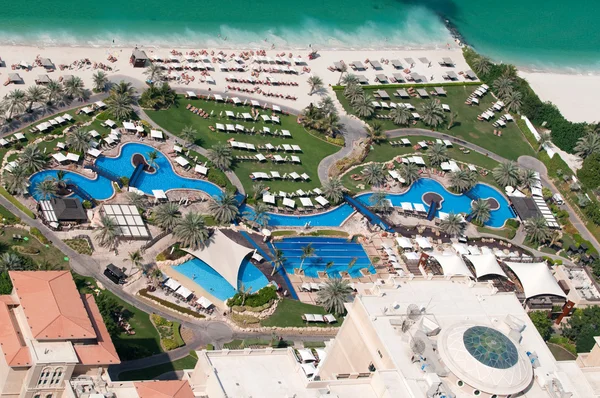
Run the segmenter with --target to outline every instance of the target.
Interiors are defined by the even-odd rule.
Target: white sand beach
[[[549,101],[555,104],[566,118],[573,122],[596,122],[600,121],[600,114],[598,110],[598,100],[597,96],[600,91],[600,75],[585,75],[553,73],[523,72],[519,71],[519,75],[527,80],[539,97],[544,101]]]

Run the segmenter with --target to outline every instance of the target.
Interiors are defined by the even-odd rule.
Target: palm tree
[[[251,293],[252,289],[252,287],[246,287],[244,283],[240,281],[239,283],[238,294],[241,296],[242,300],[242,306],[244,306],[247,298]]]
[[[180,136],[187,144],[188,147],[195,143],[196,137],[198,134],[197,130],[195,129],[191,126],[184,126],[184,127],[181,131]]]
[[[546,144],[550,144],[551,142],[551,134],[548,132],[543,132],[539,134],[539,138],[538,143],[539,144],[538,148],[538,152],[542,150]],[[600,147],[600,140],[599,142],[599,149]]]
[[[303,264],[306,258],[313,257],[315,254],[315,250],[311,243],[310,243],[303,247],[302,248],[302,253],[300,257],[301,259],[300,270],[304,269],[303,268]]]
[[[159,155],[158,151],[154,150],[149,152],[148,151],[147,157],[148,155],[148,165],[153,168],[156,169],[157,169],[157,160],[159,156]]]
[[[426,102],[420,107],[420,112],[422,121],[427,125],[432,127],[436,127],[440,125],[443,121],[445,117],[444,111],[439,100],[434,99]]]
[[[451,212],[446,218],[440,221],[440,230],[446,234],[453,236],[457,236],[462,234],[465,228],[464,219],[458,214]]]
[[[339,116],[335,113],[328,113],[323,117],[319,119],[316,123],[316,128],[320,131],[329,136],[335,137],[342,127]]]
[[[420,177],[419,173],[420,169],[418,165],[414,163],[403,163],[400,167],[399,172],[401,176],[405,181],[406,184],[410,185],[417,181]]]
[[[98,242],[100,246],[105,247],[109,249],[114,249],[118,244],[118,232],[120,229],[116,222],[114,218],[104,214],[100,214],[100,219],[101,227],[95,231],[95,237]]]
[[[143,256],[139,249],[135,251],[131,252],[130,252],[128,256],[128,260],[130,261],[132,266],[132,270],[135,268],[139,270],[142,270],[143,264]]]
[[[270,209],[265,203],[261,202],[257,202],[255,205],[253,210],[245,212],[244,215],[252,222],[259,226],[259,228],[266,226],[270,218],[269,213]]]
[[[19,156],[19,164],[23,166],[28,172],[33,173],[37,172],[41,170],[45,167],[47,162],[47,158],[45,154],[41,152],[38,146],[32,144],[25,147]]]
[[[336,177],[332,177],[323,184],[322,189],[323,196],[335,204],[339,203],[343,200],[344,194],[344,189],[345,189],[341,180],[338,176],[334,176]]]
[[[112,93],[106,100],[107,112],[114,118],[118,120],[124,120],[130,118],[133,112],[132,104],[132,98],[128,94],[124,93]]]
[[[205,246],[209,238],[209,231],[206,226],[204,218],[201,214],[193,212],[189,212],[178,222],[173,231],[174,235],[181,243],[184,247],[188,247],[195,250]]]
[[[266,186],[263,182],[259,181],[254,184],[253,185],[253,199],[256,200],[261,197],[263,193],[266,188]]]
[[[507,96],[513,89],[513,79],[507,76],[502,76],[493,81],[493,86],[499,98],[503,98]]]
[[[164,79],[164,71],[161,66],[160,66],[156,64],[150,64],[143,73],[148,76],[148,81],[151,85]]]
[[[489,58],[482,56],[476,56],[472,61],[471,65],[473,69],[477,75],[481,76],[485,75],[489,73],[492,65],[489,59]]]
[[[231,150],[226,144],[222,143],[217,143],[211,147],[208,151],[207,157],[214,165],[214,166],[223,171],[228,170],[232,163],[232,159]]]
[[[356,100],[351,102],[352,107],[358,116],[362,118],[370,118],[375,112],[375,108],[373,104],[373,97],[369,95],[363,95],[356,98]]]
[[[370,137],[371,140],[376,142],[376,143],[383,139],[384,130],[383,125],[380,121],[374,121],[369,124],[368,125],[368,133]]]
[[[354,84],[352,84],[345,87],[344,91],[344,95],[346,99],[352,103],[359,99],[360,98],[364,97],[364,91],[362,87],[358,85]]]
[[[519,183],[520,175],[520,170],[517,164],[513,161],[509,161],[501,163],[492,170],[492,174],[495,180],[499,185],[503,187],[510,186],[516,187]]]
[[[165,231],[173,231],[175,227],[178,223],[181,217],[181,213],[178,204],[174,202],[168,202],[163,204],[162,204],[153,209],[152,214],[155,224]]]
[[[349,73],[344,76],[341,81],[342,85],[350,86],[353,85],[359,85],[359,81],[358,77],[354,74]]]
[[[600,134],[591,133],[593,134],[588,134],[578,139],[575,147],[574,148],[576,154],[585,159],[587,157],[593,154],[600,153]]]
[[[133,205],[139,209],[143,209],[147,208],[148,204],[148,202],[147,198],[143,195],[139,194],[135,192],[127,192],[126,195],[129,204]]]
[[[520,182],[523,186],[530,188],[534,185],[539,181],[539,177],[536,171],[532,169],[522,169],[521,171]]]
[[[12,120],[13,115],[16,113],[21,113],[26,110],[26,106],[27,98],[25,92],[19,89],[15,89],[5,96],[2,102],[4,112],[8,112],[7,120]]]
[[[331,113],[337,113],[333,99],[329,96],[328,95],[323,97],[319,103],[319,108],[322,112],[326,114]]]
[[[369,163],[363,168],[362,172],[364,180],[367,184],[374,186],[380,186],[385,182],[386,178],[383,165],[378,163]]]
[[[447,161],[449,158],[448,154],[448,150],[445,144],[436,142],[428,149],[427,153],[429,157],[430,163],[435,166],[439,166],[443,162]]]
[[[5,169],[4,173],[3,178],[6,189],[12,194],[17,194],[22,195],[26,193],[29,185],[29,176],[30,174],[26,168],[23,165],[19,164],[15,166],[9,171]]]
[[[321,112],[318,108],[311,104],[303,110],[301,117],[302,123],[305,127],[312,128],[316,128],[318,122],[322,116]]]
[[[345,314],[345,308],[344,304],[353,291],[347,280],[343,280],[339,278],[331,279],[325,282],[324,286],[317,292],[317,302],[324,307],[326,311],[338,315]]]
[[[450,174],[450,180],[451,186],[455,188],[459,192],[465,192],[469,190],[475,186],[477,182],[477,177],[475,173],[465,170],[458,170]]]
[[[111,95],[125,95],[132,99],[135,94],[135,89],[131,83],[121,80],[120,82],[112,87],[110,91]]]
[[[478,199],[472,202],[471,207],[471,216],[476,220],[482,224],[486,223],[490,219],[491,215],[490,205],[488,201],[483,199]]]
[[[63,169],[57,171],[56,177],[54,179],[54,183],[56,186],[58,191],[63,191],[67,189],[67,183],[71,180],[65,179],[66,173]]]
[[[505,104],[507,111],[517,113],[521,110],[523,95],[520,91],[512,90],[503,97],[502,98]]]
[[[524,229],[527,236],[530,241],[536,243],[541,244],[549,238],[550,234],[550,230],[544,217],[535,217],[526,220],[524,224]]]
[[[58,81],[54,80],[50,80],[45,87],[47,98],[49,104],[53,104],[62,103],[64,96],[64,92],[63,87]]]
[[[57,186],[54,178],[49,176],[37,183],[34,189],[35,192],[38,197],[43,200],[47,200],[57,195]]]
[[[309,95],[311,95],[320,90],[323,88],[323,81],[320,77],[316,76],[311,76],[308,78],[308,82],[310,89]]]
[[[346,74],[348,69],[346,64],[342,62],[340,65],[339,72],[340,70],[340,76],[337,83],[339,86],[341,82],[345,72]]]
[[[391,209],[388,203],[387,195],[385,191],[376,191],[370,196],[369,201],[372,207],[378,212],[385,212]]]
[[[26,98],[29,103],[27,107],[27,112],[31,112],[34,104],[39,103],[44,103],[47,99],[46,94],[46,90],[38,85],[34,85],[29,87],[26,92]]]
[[[93,76],[93,81],[94,89],[98,92],[104,92],[108,83],[108,78],[105,72],[101,70],[98,70]]]
[[[71,99],[77,99],[81,101],[85,99],[86,95],[86,91],[84,87],[84,83],[82,79],[78,76],[74,76],[68,80],[64,84],[64,91],[67,96]]]
[[[86,153],[91,146],[92,137],[88,131],[81,128],[77,128],[70,131],[67,135],[66,140],[68,144],[72,151],[82,153]]]
[[[214,197],[208,204],[208,210],[211,216],[220,224],[228,224],[235,220],[239,214],[238,202],[234,193],[227,191],[223,191],[218,197]]]
[[[271,276],[273,276],[278,270],[282,268],[286,260],[283,251],[279,250],[280,249],[275,249],[272,262],[273,266],[272,273],[271,271]]]
[[[18,270],[22,269],[22,261],[20,257],[16,254],[11,252],[6,252],[8,253],[3,253],[0,257],[0,271],[3,272],[10,270]]]
[[[390,116],[393,123],[397,125],[408,125],[412,117],[412,114],[409,109],[402,106],[397,106],[389,112],[389,116]]]

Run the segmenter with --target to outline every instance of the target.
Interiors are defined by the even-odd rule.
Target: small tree
[[[552,321],[549,316],[549,313],[545,311],[533,311],[529,313],[532,322],[544,340],[545,341],[549,340],[551,336],[552,332]]]

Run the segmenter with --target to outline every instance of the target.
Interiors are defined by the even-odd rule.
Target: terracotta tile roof
[[[96,339],[96,334],[75,284],[69,271],[10,271],[9,274],[33,335],[38,340],[59,340],[82,339]]]
[[[94,298],[92,294],[82,295],[85,308],[88,313],[97,336],[97,344],[74,344],[75,353],[76,352],[81,364],[88,365],[108,365],[120,363],[120,360],[101,315]]]
[[[194,398],[194,394],[188,382],[184,380],[178,380],[174,381],[158,381],[134,382],[134,385],[138,394],[139,398]]]
[[[8,365],[12,367],[29,366],[31,365],[31,359],[29,349],[25,344],[23,340],[19,329],[16,323],[7,304],[2,300],[0,303],[0,349]]]

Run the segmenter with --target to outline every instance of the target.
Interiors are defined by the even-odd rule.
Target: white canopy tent
[[[175,291],[181,287],[181,283],[180,285],[176,280],[170,278],[165,282],[165,286],[169,288],[174,291]]]
[[[175,160],[180,166],[185,167],[189,165],[189,163],[186,159],[181,156],[178,156]]]
[[[432,255],[438,262],[441,266],[443,270],[444,276],[452,276],[456,275],[473,277],[471,272],[464,262],[461,257],[455,254],[451,254],[447,255],[443,254],[436,254],[438,253]]]
[[[200,165],[196,165],[195,168],[195,172],[203,175],[207,175],[208,171],[208,168],[204,166]]]
[[[206,309],[207,309],[214,305],[213,304],[210,300],[203,296],[196,300],[196,301],[200,306]]]
[[[484,276],[489,275],[496,275],[508,278],[498,263],[494,254],[488,253],[489,254],[475,255],[466,255],[466,257],[473,265],[475,269],[476,276],[478,279]]]
[[[176,291],[176,293],[183,297],[185,299],[189,298],[193,293],[192,291],[187,288],[183,286],[180,286]]]
[[[506,262],[505,264],[514,272],[521,283],[523,287],[525,295],[527,299],[537,296],[544,295],[552,295],[566,298],[565,294],[547,266],[544,262],[536,263],[526,263]]]
[[[164,190],[152,190],[152,192],[155,198],[158,199],[167,199],[166,192],[165,194]]]
[[[406,249],[413,249],[413,245],[409,238],[403,237],[397,237],[396,240],[397,243],[401,248]]]

